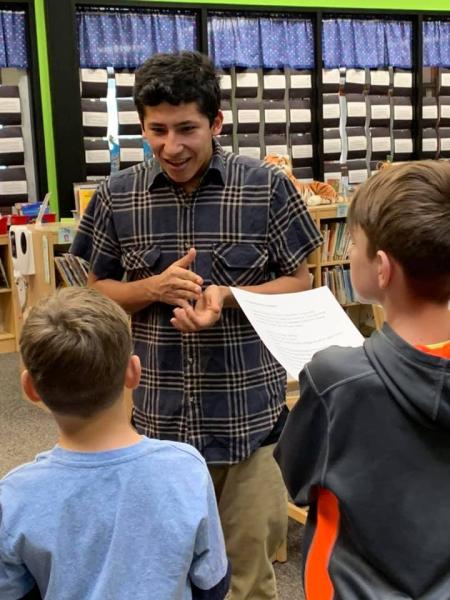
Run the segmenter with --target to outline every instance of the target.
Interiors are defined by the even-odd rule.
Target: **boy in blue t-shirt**
[[[26,370],[22,376],[23,388],[33,402],[43,401],[52,412],[59,429],[58,445],[36,457],[35,461],[15,468],[0,483],[0,599],[16,600],[37,587],[44,600],[150,600],[223,599],[228,591],[229,571],[213,487],[204,460],[194,448],[186,444],[149,439],[136,433],[129,423],[127,407],[122,394],[123,387],[134,388],[140,379],[140,361],[133,353],[127,315],[117,304],[89,288],[66,288],[42,301],[32,309],[22,331],[20,347]]]

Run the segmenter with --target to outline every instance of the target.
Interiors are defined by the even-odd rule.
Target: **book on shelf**
[[[3,264],[3,260],[0,256],[0,289],[4,289],[10,287],[4,263]]]
[[[65,253],[60,256],[55,256],[54,260],[56,268],[60,276],[60,278],[64,286],[87,286],[88,268],[87,262],[82,259],[69,253]]]
[[[351,282],[350,271],[348,268],[344,268],[340,265],[328,268],[326,267],[322,269],[322,285],[328,286],[340,304],[345,305],[355,302],[355,296]]]

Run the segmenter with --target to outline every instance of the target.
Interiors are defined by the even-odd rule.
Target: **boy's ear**
[[[22,387],[26,395],[31,402],[36,403],[41,402],[41,399],[34,386],[34,384],[30,374],[29,374],[28,370],[24,370],[21,375],[21,381]]]
[[[138,385],[140,380],[141,372],[141,365],[139,357],[136,355],[131,355],[127,368],[125,376],[125,386],[129,389],[135,389]]]
[[[379,288],[383,290],[387,288],[391,280],[393,272],[393,265],[391,257],[385,252],[381,250],[378,250],[376,255],[377,261],[377,272],[378,282]]]
[[[214,136],[219,135],[222,129],[223,121],[223,115],[222,111],[219,110],[213,122],[211,127],[212,135]]]

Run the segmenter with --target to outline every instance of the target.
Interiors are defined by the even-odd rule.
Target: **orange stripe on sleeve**
[[[317,523],[313,539],[308,554],[305,571],[305,591],[307,600],[332,600],[334,597],[334,588],[328,570],[329,562],[338,533],[340,520],[340,514],[338,501],[335,495],[328,490],[320,488],[317,507]]]

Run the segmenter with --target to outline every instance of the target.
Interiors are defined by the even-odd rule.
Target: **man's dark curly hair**
[[[144,119],[145,106],[156,106],[164,102],[174,105],[185,103],[196,102],[200,113],[207,117],[211,126],[218,113],[221,99],[219,79],[215,72],[214,66],[208,57],[198,52],[184,51],[172,54],[157,53],[143,63],[135,72],[135,81],[133,94],[136,107],[142,124]]]

